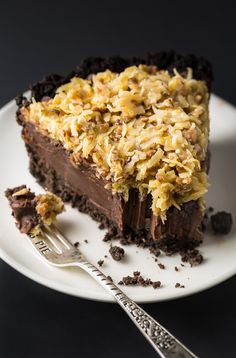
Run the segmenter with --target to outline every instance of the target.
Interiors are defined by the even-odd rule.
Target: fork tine
[[[55,237],[52,232],[50,232],[46,226],[43,226],[42,229],[44,237],[49,241],[51,245],[54,249],[55,251],[55,248],[57,252],[61,254],[63,251],[59,244],[58,243]],[[53,238],[54,236],[54,240]]]
[[[52,224],[49,228],[50,232],[54,233],[55,236],[56,234],[56,236],[61,242],[62,243],[69,249],[75,248],[73,244],[71,244],[71,243],[60,231],[55,225],[56,224]]]

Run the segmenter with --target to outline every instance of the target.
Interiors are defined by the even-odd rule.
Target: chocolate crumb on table
[[[231,213],[228,213],[224,211],[220,212],[218,212],[215,214],[211,216],[211,226],[214,233],[215,234],[227,234],[231,231],[232,225],[232,217]]]
[[[109,279],[112,283],[113,281],[113,280],[111,276],[109,275],[108,274],[107,279]]]
[[[179,271],[178,267],[175,266],[175,271],[179,272],[177,271]]]
[[[83,241],[88,244],[88,240],[86,239]]]
[[[123,257],[125,253],[124,249],[118,246],[111,246],[109,250],[109,252],[114,260],[116,261],[120,261]]]
[[[161,263],[158,264],[158,265],[160,269],[165,269],[165,265],[164,265]]]
[[[76,248],[79,247],[80,243],[78,241],[74,243],[74,245]]]
[[[139,286],[146,287],[151,286],[155,289],[160,287],[161,286],[161,282],[159,281],[153,281],[149,278],[144,279],[142,275],[141,275],[139,271],[135,271],[134,273],[133,271],[133,276],[129,276],[129,275],[122,278],[122,280],[118,283],[119,285],[134,286]]]
[[[100,268],[103,264],[104,262],[105,261],[100,259],[97,263],[98,263],[98,264]]]

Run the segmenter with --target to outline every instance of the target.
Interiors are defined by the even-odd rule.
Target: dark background
[[[214,92],[236,105],[235,89],[236,77],[235,65],[236,55],[235,39],[236,31],[236,12],[232,1],[209,2],[205,1],[91,1],[61,1],[0,1],[0,106],[5,103],[27,88],[32,83],[48,73],[69,71],[79,63],[81,58],[92,55],[141,55],[146,52],[174,49],[186,53],[190,52],[207,57],[213,64],[215,76]],[[24,277],[0,261],[0,358],[99,357],[121,357],[149,358],[157,356],[117,305],[82,300],[61,294],[41,286]],[[217,287],[190,297],[174,301],[146,305],[146,310],[201,357],[236,357],[236,350],[234,342],[236,338],[236,279],[235,277]]]

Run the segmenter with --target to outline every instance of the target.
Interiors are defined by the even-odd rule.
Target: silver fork
[[[197,357],[179,341],[149,315],[139,306],[135,302],[130,299],[108,278],[97,268],[86,260],[78,248],[73,245],[59,230],[55,225],[48,226],[44,225],[42,229],[42,233],[41,237],[31,237],[30,239],[34,246],[44,259],[45,259],[51,264],[58,267],[78,266],[88,273],[105,289],[109,292],[128,315],[144,336],[149,341],[160,357],[173,358],[190,358]]]

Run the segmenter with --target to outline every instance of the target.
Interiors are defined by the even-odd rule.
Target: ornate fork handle
[[[149,315],[139,306],[135,302],[130,299],[110,280],[99,270],[94,266],[86,261],[84,261],[77,264],[89,273],[93,277],[115,298],[118,303],[124,310],[139,329],[147,340],[151,343],[154,349],[158,352],[161,357],[172,358],[198,358],[182,344],[172,335]]]

